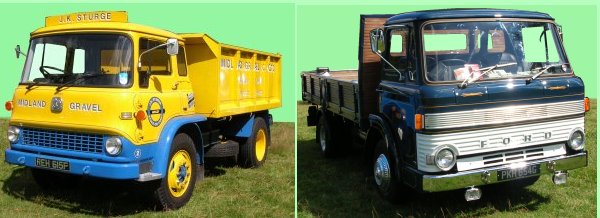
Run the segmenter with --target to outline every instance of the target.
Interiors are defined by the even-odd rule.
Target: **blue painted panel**
[[[420,88],[421,90],[421,94],[422,102],[424,106],[452,105],[456,104],[456,101],[454,91],[457,86],[455,85],[443,85],[429,86],[425,85]]]
[[[565,101],[582,100],[584,96],[584,85],[581,79],[577,77],[541,77],[529,84],[525,84],[525,79],[505,80],[481,82],[470,85],[465,91],[471,88],[476,87],[487,89],[487,100],[471,98],[473,100],[456,103],[452,101],[455,97],[454,91],[460,94],[456,85],[430,85],[421,87],[422,105],[426,113],[434,113],[449,112],[467,110],[492,108],[505,106],[549,103]],[[549,94],[550,92],[544,91],[544,86],[549,87],[550,83],[556,86],[564,85],[568,88],[554,94]]]
[[[22,144],[22,138],[20,137],[18,142],[14,144],[11,144],[11,148],[22,151],[32,153],[43,153],[54,156],[60,156],[68,158],[95,160],[114,163],[127,163],[143,161],[151,159],[153,154],[155,153],[156,145],[154,144],[149,144],[137,146],[133,144],[124,138],[119,137],[123,144],[121,153],[117,156],[108,156],[103,152],[98,154],[59,149]],[[103,144],[102,148],[104,148]]]
[[[545,19],[554,19],[546,13],[518,10],[494,9],[438,9],[436,10],[430,10],[418,11],[403,13],[394,16],[389,19],[386,24],[392,24],[404,22],[408,22],[421,20],[440,19],[463,18],[496,18],[499,16],[505,18],[522,18]]]
[[[247,118],[246,119],[241,129],[236,133],[236,137],[243,137],[247,138],[251,136],[253,128],[254,120],[255,115],[253,114]]]
[[[111,179],[137,179],[139,176],[139,163],[111,163],[76,159],[60,157],[48,155],[42,155],[35,153],[24,152],[11,149],[5,149],[5,161],[11,164],[20,165],[30,167],[35,167],[36,158],[43,158],[52,160],[65,161],[69,162],[70,168],[69,173],[73,174],[90,176]]]
[[[206,120],[206,117],[199,115],[193,115],[189,116],[182,116],[174,118],[168,121],[162,131],[158,142],[136,146],[124,138],[120,137],[123,144],[122,151],[118,156],[114,157],[106,155],[104,150],[100,153],[93,153],[69,150],[25,144],[23,144],[23,136],[16,143],[11,144],[11,148],[5,150],[6,160],[9,163],[31,167],[35,167],[35,158],[39,157],[56,160],[68,161],[71,165],[71,169],[70,173],[77,174],[85,174],[91,176],[114,179],[137,179],[139,175],[139,164],[144,162],[153,161],[152,172],[159,173],[166,176],[166,169],[172,142],[178,129],[185,124],[201,122]],[[197,155],[198,164],[203,164],[203,151],[201,148]],[[109,136],[103,136],[104,140]],[[45,155],[38,154],[43,152]]]
[[[196,123],[206,121],[206,117],[201,115],[189,115],[187,116],[181,116],[170,119],[163,128],[159,138],[158,145],[156,149],[156,155],[154,158],[152,172],[156,172],[162,174],[162,176],[166,176],[166,169],[172,142],[179,128],[187,124],[192,123]],[[203,150],[201,149],[196,151],[198,152],[197,160],[199,160],[198,164],[203,164]]]

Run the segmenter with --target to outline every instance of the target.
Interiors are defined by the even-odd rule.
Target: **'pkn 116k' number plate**
[[[519,168],[504,170],[497,171],[497,180],[500,181],[510,180],[520,178],[526,177],[534,175],[540,174],[540,165],[538,164],[536,165],[532,165],[520,168]]]
[[[44,168],[55,169],[55,170],[68,171],[70,170],[70,166],[69,162],[63,161],[53,160],[42,158],[36,158],[36,163],[35,161],[36,166]]]

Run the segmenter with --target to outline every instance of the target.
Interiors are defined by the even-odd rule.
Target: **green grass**
[[[80,186],[72,190],[50,191],[43,191],[33,182],[29,172],[26,168],[5,164],[4,159],[4,150],[7,146],[6,133],[7,120],[0,120],[0,139],[2,151],[0,155],[0,188],[0,215],[18,217],[41,217],[54,216],[58,217],[117,216],[160,217],[293,217],[294,210],[294,123],[275,123],[272,132],[272,145],[269,149],[267,162],[259,169],[243,169],[236,167],[218,167],[210,172],[203,181],[197,183],[191,200],[186,206],[174,211],[156,211],[147,193],[141,190],[136,183],[88,179],[84,180]]]
[[[466,202],[463,197],[464,191],[454,191],[437,193],[419,194],[409,193],[404,197],[405,201],[395,204],[388,203],[379,197],[365,172],[365,162],[360,148],[352,148],[348,154],[332,159],[325,159],[321,154],[315,142],[315,127],[306,127],[307,104],[299,103],[298,108],[297,179],[298,217],[305,217],[487,217],[595,217],[596,211],[596,103],[594,99],[592,110],[586,114],[586,148],[589,153],[589,162],[586,168],[569,171],[569,177],[566,185],[555,186],[551,181],[551,177],[547,175],[543,176],[535,184],[524,189],[516,190],[511,190],[489,187],[483,189],[482,199],[472,202]]]

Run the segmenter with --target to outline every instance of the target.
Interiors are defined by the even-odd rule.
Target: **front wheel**
[[[270,145],[270,133],[265,120],[261,117],[256,117],[254,120],[252,134],[240,148],[239,159],[239,165],[245,168],[259,167],[266,161],[267,155],[267,149]]]
[[[391,153],[387,147],[384,140],[380,140],[376,145],[374,154],[372,159],[373,173],[373,182],[379,194],[385,199],[389,201],[394,202],[398,200],[400,196],[402,191],[404,191],[403,185],[399,182],[399,178],[397,178],[396,167],[395,162]]]
[[[162,179],[159,186],[154,193],[159,204],[165,209],[176,209],[185,205],[190,199],[194,189],[197,177],[195,174],[197,171],[196,152],[193,140],[186,133],[178,133],[175,137],[172,143],[169,159],[167,166],[166,174]]]

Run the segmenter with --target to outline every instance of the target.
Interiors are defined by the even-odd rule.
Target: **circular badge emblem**
[[[148,119],[151,125],[155,127],[159,126],[161,124],[165,111],[165,110],[162,103],[160,99],[156,97],[152,97],[149,101],[146,112],[148,117]]]

